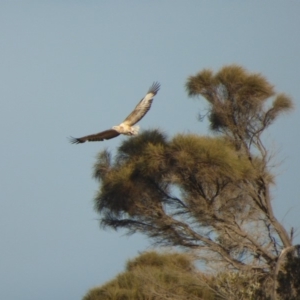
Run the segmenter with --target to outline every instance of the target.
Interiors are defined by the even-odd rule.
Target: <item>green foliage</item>
[[[208,98],[207,100],[213,103],[216,99],[214,97],[216,93],[216,88],[221,86],[226,87],[226,95],[228,100],[233,97],[237,97],[241,104],[246,104],[252,106],[253,102],[264,101],[275,94],[273,88],[261,74],[252,74],[248,72],[240,66],[234,65],[224,67],[214,75],[212,71],[205,69],[194,76],[190,76],[186,85],[189,96],[196,96],[201,95]]]
[[[223,272],[225,273],[220,272],[217,276],[211,279],[211,287],[217,291],[216,299],[245,300],[258,300],[257,292],[261,287],[259,280],[254,272]]]
[[[105,177],[108,173],[110,169],[111,161],[111,157],[110,153],[106,150],[105,150],[101,152],[100,152],[97,158],[97,164],[95,164],[94,169],[94,177],[100,179],[100,180],[105,178]]]
[[[131,139],[125,140],[122,144],[118,149],[118,161],[126,160],[127,158],[132,157],[139,157],[141,152],[142,152],[150,145],[162,145],[162,146],[166,144],[166,136],[158,130],[154,128],[154,130],[144,132],[144,134],[142,135],[137,135],[133,140]]]
[[[139,267],[157,267],[155,268],[171,267],[169,268],[175,267],[185,271],[189,271],[194,270],[192,257],[184,254],[175,252],[170,254],[166,252],[159,253],[154,251],[150,251],[144,253],[136,258],[127,262],[126,267],[126,271],[131,271]]]
[[[224,66],[215,76],[211,70],[205,70],[200,72],[194,76],[190,76],[186,85],[189,96],[203,96],[210,104],[209,115],[210,125],[212,130],[236,137],[242,138],[250,141],[272,123],[279,114],[292,109],[292,102],[290,98],[283,94],[277,95],[271,108],[265,109],[264,104],[269,98],[275,95],[274,87],[260,74],[253,74],[248,72],[242,67],[236,65]]]
[[[290,100],[290,98],[286,95],[282,93],[276,97],[276,98],[273,103],[273,109],[277,111],[287,111],[287,112],[293,109],[293,104]]]
[[[206,278],[202,275],[196,272],[193,260],[189,255],[177,253],[159,253],[151,251],[144,253],[135,259],[127,263],[126,271],[120,274],[113,280],[101,286],[90,290],[82,300],[126,300],[143,299],[147,300],[158,299],[193,299],[214,300],[214,292],[209,289],[205,282]]]
[[[290,99],[287,95],[280,93],[282,94],[277,95],[274,101],[273,100],[273,105],[267,112],[265,116],[264,123],[268,125],[272,123],[276,118],[278,115],[282,113],[291,111],[293,108],[293,104]]]
[[[222,69],[215,75],[217,82],[222,84],[228,89],[228,98],[236,97],[241,104],[245,106],[249,106],[254,108],[255,105],[259,105],[259,102],[263,102],[268,98],[274,95],[273,86],[269,84],[267,80],[260,74],[252,74],[248,72],[243,68],[239,66],[233,65],[222,67]]]
[[[209,103],[209,112],[208,116],[212,129],[220,135],[211,137],[192,134],[178,134],[170,138],[157,129],[144,131],[140,135],[126,139],[120,146],[114,158],[107,150],[100,153],[94,168],[94,176],[99,182],[99,189],[95,199],[95,208],[101,215],[101,224],[115,229],[126,228],[128,233],[141,232],[145,234],[158,244],[176,246],[195,249],[204,262],[222,270],[226,267],[227,276],[219,278],[228,288],[231,299],[254,299],[254,292],[258,287],[262,295],[256,294],[258,299],[268,299],[274,285],[274,270],[280,251],[292,246],[292,238],[274,215],[271,200],[270,187],[274,182],[274,176],[270,171],[269,166],[271,155],[262,140],[262,134],[277,117],[293,108],[292,100],[284,94],[276,94],[274,88],[262,75],[250,73],[240,66],[233,65],[222,68],[217,74],[208,69],[188,78],[186,86],[189,96],[202,96]],[[146,273],[133,267],[124,275],[120,275],[118,287],[109,292],[111,299],[130,299],[153,299],[141,296],[137,282]],[[179,286],[178,276],[173,277],[171,270],[163,274],[156,270],[145,282],[155,282],[159,277],[164,283],[171,282],[173,286]],[[124,296],[129,281],[133,285],[128,295]],[[224,294],[224,288],[220,283],[220,294]],[[164,290],[170,291],[171,286],[164,286]],[[248,278],[251,284],[245,287]],[[273,97],[273,103],[269,104],[269,99]],[[107,296],[108,291],[101,290]],[[181,290],[176,291],[171,298]],[[184,282],[183,276],[180,282]]]
[[[190,96],[196,96],[209,90],[209,89],[214,82],[215,79],[212,71],[208,69],[204,69],[204,70],[194,76],[189,78],[189,80],[187,84],[187,89],[189,97]]]
[[[148,176],[157,176],[157,180],[161,179],[162,174],[158,173],[161,169],[161,159],[164,152],[164,148],[167,142],[165,135],[156,130],[147,131],[137,137],[126,140],[118,149],[118,153],[114,162],[111,161],[110,154],[104,151],[99,154],[97,162],[94,167],[94,177],[102,181],[102,186],[96,198],[96,202],[95,206],[98,211],[106,211],[119,215],[125,212],[133,216],[142,212],[139,208],[140,201],[136,201],[137,198],[141,199],[143,206],[148,205],[157,207],[155,199],[157,193],[154,193],[151,185],[149,186]]]
[[[236,184],[242,184],[245,179],[249,180],[257,177],[256,172],[246,155],[236,152],[233,145],[227,139],[221,138],[202,137],[195,135],[177,135],[170,141],[158,130],[144,132],[138,136],[127,140],[120,148],[114,162],[109,164],[109,154],[105,151],[100,154],[94,171],[95,177],[101,179],[102,185],[96,198],[96,210],[109,213],[104,221],[110,224],[112,216],[120,217],[126,215],[143,217],[160,216],[163,212],[163,205],[170,200],[169,193],[172,186],[179,186],[185,194],[185,204],[189,205],[195,215],[208,209],[215,205],[218,210],[223,206],[222,214],[226,213],[226,207],[231,211],[231,205],[237,206],[239,201],[245,205],[244,200],[236,198],[241,191],[236,190],[235,198],[229,201],[227,195],[230,191],[230,199]],[[212,198],[216,198],[217,194],[224,195],[223,199],[219,197],[212,202]],[[138,152],[131,150],[139,148]],[[202,218],[202,213],[197,218]],[[203,216],[206,221],[208,216]]]
[[[168,155],[171,157],[171,164],[175,165],[178,169],[176,172],[181,173],[191,172],[200,180],[215,182],[216,178],[222,179],[222,178],[234,181],[244,179],[245,177],[249,178],[256,175],[249,161],[248,157],[240,155],[236,152],[232,144],[227,140],[223,138],[213,138],[205,136],[202,137],[197,135],[185,135],[179,134],[172,139]]]

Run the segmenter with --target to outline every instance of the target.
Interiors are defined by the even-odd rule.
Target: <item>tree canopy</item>
[[[271,152],[264,143],[262,136],[265,131],[279,116],[293,108],[292,100],[284,93],[276,93],[274,87],[260,74],[251,73],[236,65],[229,65],[215,73],[210,70],[204,70],[188,78],[186,85],[188,95],[206,100],[208,104],[208,118],[213,135],[203,136],[196,134],[178,134],[170,138],[160,130],[156,129],[145,131],[138,136],[125,140],[118,149],[114,158],[108,150],[100,152],[94,168],[94,177],[99,181],[100,187],[95,199],[95,208],[100,213],[102,227],[123,228],[129,233],[141,232],[151,238],[156,244],[176,246],[197,251],[198,257],[204,262],[212,266],[234,271],[252,273],[263,283],[271,295],[274,290],[274,274],[279,256],[282,250],[293,245],[292,237],[277,219],[274,214],[271,202],[272,198],[270,190],[276,179],[269,165],[272,157]]]
[[[120,273],[116,278],[101,286],[91,289],[82,300],[117,300],[164,299],[186,299],[195,300],[199,299],[208,300],[215,300],[214,293],[205,282],[210,278],[204,276],[196,270],[192,257],[186,254],[180,253],[158,253],[151,251],[142,254],[135,259],[127,262],[126,268],[125,272]]]

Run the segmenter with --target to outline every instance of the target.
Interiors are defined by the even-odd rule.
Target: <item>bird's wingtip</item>
[[[69,137],[68,138],[69,142],[72,144],[76,144],[83,143],[77,138],[75,138],[71,136]]]
[[[157,81],[153,82],[153,83],[149,89],[149,93],[151,93],[156,94],[159,90],[161,86],[159,82]]]

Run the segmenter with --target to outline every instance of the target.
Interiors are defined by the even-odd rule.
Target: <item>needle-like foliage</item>
[[[262,134],[276,119],[279,115],[292,109],[293,105],[291,99],[283,94],[276,94],[274,88],[262,75],[250,73],[240,66],[232,65],[223,68],[215,74],[210,70],[204,70],[188,79],[186,86],[189,96],[202,96],[208,103],[208,115],[212,130],[219,134],[213,137],[190,134],[178,134],[171,139],[157,129],[147,131],[122,143],[113,159],[107,150],[100,153],[94,169],[94,175],[101,185],[95,199],[95,208],[101,215],[101,225],[110,227],[127,229],[128,233],[141,232],[153,239],[157,244],[178,246],[190,249],[196,249],[204,262],[242,272],[252,272],[267,282],[271,281],[280,252],[285,248],[292,246],[292,238],[274,215],[271,200],[270,187],[274,182],[274,176],[269,167],[271,156],[270,152],[263,143]]]
[[[215,292],[209,288],[206,282],[209,278],[196,271],[193,261],[189,255],[177,253],[157,253],[153,251],[144,253],[135,259],[127,263],[126,271],[120,274],[113,280],[99,287],[93,288],[86,294],[83,300],[138,300],[142,299],[149,300],[160,300],[164,299],[183,300],[215,300]]]

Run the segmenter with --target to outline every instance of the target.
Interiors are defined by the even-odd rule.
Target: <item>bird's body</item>
[[[132,136],[133,135],[137,135],[139,130],[139,126],[134,126],[137,122],[141,120],[150,108],[154,97],[157,93],[160,88],[160,84],[158,82],[154,82],[148,91],[145,97],[139,102],[135,108],[120,125],[114,126],[110,129],[103,131],[99,133],[86,136],[79,138],[75,138],[71,137],[70,140],[71,143],[76,144],[83,143],[87,141],[101,141],[110,139],[116,137],[121,134]]]
[[[126,135],[137,135],[139,130],[139,126],[132,126],[122,123],[120,125],[114,126],[111,128],[117,131],[118,133]]]

